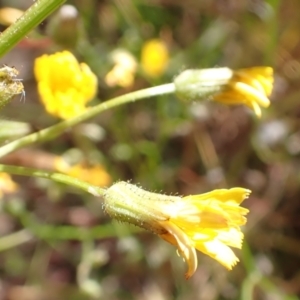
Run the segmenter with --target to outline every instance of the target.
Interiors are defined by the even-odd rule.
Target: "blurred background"
[[[269,65],[275,69],[275,80],[270,109],[264,109],[261,118],[257,119],[249,109],[241,106],[229,107],[213,102],[183,103],[173,95],[156,97],[116,108],[73,128],[54,140],[19,151],[0,159],[5,163],[55,170],[55,161],[60,158],[79,168],[79,176],[85,174],[85,180],[105,186],[118,180],[130,180],[148,190],[181,195],[198,194],[217,188],[244,187],[253,190],[251,197],[243,203],[250,210],[243,249],[236,252],[241,262],[230,272],[213,260],[200,253],[198,270],[190,280],[184,280],[185,264],[176,253],[176,249],[150,233],[138,231],[130,226],[111,221],[102,211],[101,200],[73,188],[43,179],[0,175],[1,200],[0,205],[0,299],[19,300],[97,299],[178,300],[254,299],[271,300],[289,300],[300,299],[300,93],[298,89],[300,76],[300,2],[296,0],[185,0],[116,0],[112,1],[78,0],[67,1],[65,6],[42,23],[2,59],[1,63],[16,67],[20,72],[26,91],[26,100],[17,97],[0,113],[0,138],[2,143],[57,123],[59,119],[48,115],[40,101],[33,72],[34,59],[40,55],[67,49],[89,65],[99,80],[98,97],[90,105],[136,90],[169,82],[183,70],[188,68],[229,67],[235,69],[254,66]],[[32,0],[2,0],[0,19],[2,32],[7,27],[13,17],[33,4]]]

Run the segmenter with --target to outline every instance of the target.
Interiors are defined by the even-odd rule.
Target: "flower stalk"
[[[64,174],[42,170],[31,168],[15,166],[0,164],[0,172],[5,172],[16,175],[36,177],[49,179],[57,182],[66,184],[70,186],[73,186],[91,194],[95,196],[100,196],[104,194],[105,189],[99,187],[73,177]]]
[[[162,85],[141,90],[126,94],[101,103],[98,105],[86,110],[81,114],[72,118],[66,120],[47,128],[35,133],[30,134],[12,142],[0,147],[0,157],[8,154],[16,150],[32,144],[44,142],[53,139],[61,134],[66,130],[73,126],[91,118],[105,111],[118,106],[124,104],[132,102],[159,95],[174,93],[175,89],[173,82],[171,83]]]
[[[42,21],[67,0],[37,0],[39,1],[34,1],[33,5],[13,24],[9,27],[1,34],[0,45],[0,57],[7,53],[10,50],[21,40],[34,28],[39,25]]]
[[[174,83],[170,83],[137,91],[117,97],[99,104],[84,111],[79,115],[40,131],[21,138],[5,145],[0,148],[0,157],[23,147],[36,143],[40,143],[55,138],[71,127],[95,116],[109,109],[128,103],[160,95],[176,93],[179,97],[192,101],[205,97],[212,97],[212,99],[225,104],[245,104],[254,110],[257,116],[261,115],[260,105],[266,107],[270,103],[268,97],[272,91],[273,77],[273,72],[272,68],[266,67],[256,67],[258,68],[242,69],[235,72],[224,67],[220,78],[218,69],[192,70],[185,71],[174,79]]]

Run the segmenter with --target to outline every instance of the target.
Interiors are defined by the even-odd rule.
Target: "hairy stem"
[[[1,157],[11,152],[29,145],[36,143],[40,143],[49,140],[53,139],[63,133],[67,129],[71,127],[95,116],[105,111],[118,106],[124,104],[151,97],[159,95],[166,94],[174,93],[175,87],[173,83],[172,83],[162,85],[141,90],[126,94],[112,99],[104,102],[98,105],[88,109],[80,115],[59,123],[48,128],[44,129],[40,131],[26,136],[9,143],[1,147],[0,148],[0,157]]]
[[[12,174],[24,176],[28,176],[46,178],[58,182],[73,186],[91,194],[95,196],[102,196],[105,191],[105,189],[90,184],[86,182],[70,176],[60,173],[52,172],[30,168],[15,166],[6,165],[0,164],[0,172],[6,172]]]

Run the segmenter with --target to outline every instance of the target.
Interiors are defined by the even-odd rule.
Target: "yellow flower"
[[[23,15],[24,11],[15,8],[9,7],[4,7],[0,9],[0,24],[1,24],[5,26],[9,26],[17,21]]]
[[[233,188],[228,190],[222,189],[199,195],[183,197],[182,202],[170,208],[170,219],[161,222],[162,226],[167,230],[167,234],[162,234],[161,237],[171,243],[178,247],[179,253],[183,256],[189,267],[185,277],[188,278],[194,273],[197,267],[197,262],[196,249],[208,255],[216,260],[230,270],[239,261],[232,250],[228,246],[237,248],[241,248],[243,238],[243,234],[239,227],[247,222],[245,216],[248,212],[248,210],[238,205],[250,194],[250,191],[242,188]]]
[[[114,86],[118,85],[122,87],[128,87],[132,85],[134,81],[134,77],[137,69],[137,64],[135,58],[128,52],[124,50],[117,50],[112,53],[112,60],[115,64],[111,71],[109,71],[105,77],[105,81],[108,86]]]
[[[93,185],[102,187],[107,186],[111,183],[111,178],[110,176],[102,165],[99,165],[87,166],[81,163],[71,166],[63,159],[60,157],[56,157],[54,164],[54,169],[60,172],[73,177],[89,183]]]
[[[4,196],[3,195],[3,194],[7,194],[16,192],[18,189],[18,184],[14,182],[9,174],[2,172],[0,172],[0,197]]]
[[[175,196],[168,196],[160,194],[147,192],[131,184],[124,182],[119,182],[108,188],[104,196],[104,206],[107,213],[112,217],[120,221],[128,222],[151,231],[178,248],[179,253],[184,259],[188,266],[188,270],[186,274],[187,279],[193,275],[197,267],[197,260],[196,249],[208,255],[218,261],[228,269],[231,269],[239,261],[234,253],[229,247],[241,248],[243,237],[240,227],[246,223],[245,215],[248,213],[248,210],[239,206],[242,201],[249,196],[250,191],[242,188],[221,189],[200,195],[183,197]]]
[[[166,45],[162,40],[158,39],[151,39],[144,44],[142,48],[141,55],[141,64],[142,68],[147,75],[151,77],[158,77],[163,74],[168,64],[169,59],[169,55],[168,50]]]
[[[34,71],[38,84],[38,90],[41,100],[45,107],[48,113],[63,119],[67,119],[81,114],[86,108],[86,104],[95,96],[97,89],[97,77],[92,72],[88,66],[84,63],[79,64],[73,54],[67,51],[63,51],[50,55],[44,55],[35,59]]]
[[[193,70],[187,70],[180,74],[175,80],[176,92],[179,97],[194,101],[203,98],[208,98],[226,104],[235,104],[233,105],[243,104],[254,110],[255,114],[259,117],[261,116],[261,107],[268,107],[270,103],[269,97],[272,91],[273,85],[273,69],[270,67],[253,67],[234,71],[228,68],[221,68]]]

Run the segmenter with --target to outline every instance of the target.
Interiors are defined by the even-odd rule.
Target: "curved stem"
[[[67,129],[75,125],[93,117],[102,112],[117,106],[127,103],[159,95],[166,94],[174,93],[175,87],[173,83],[171,83],[162,85],[137,91],[120,96],[104,102],[98,105],[88,109],[80,115],[62,122],[40,131],[26,136],[9,143],[5,145],[0,148],[0,157],[1,157],[11,152],[24,147],[38,142],[42,142],[53,139],[62,133]]]
[[[0,172],[6,172],[12,174],[24,176],[29,176],[45,178],[58,182],[73,186],[96,196],[102,196],[105,191],[105,189],[90,184],[86,182],[70,176],[60,173],[52,172],[30,168],[15,166],[6,165],[0,164]]]
[[[39,24],[49,15],[67,0],[38,0],[13,24],[9,27],[1,34],[0,43],[0,56],[2,56],[10,50],[35,27]]]

